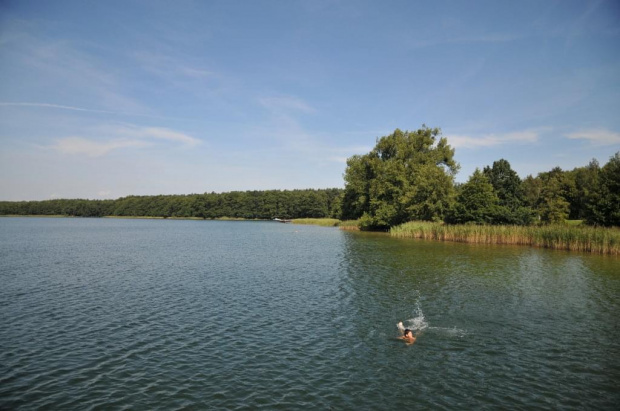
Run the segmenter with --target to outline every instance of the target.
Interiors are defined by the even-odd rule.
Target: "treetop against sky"
[[[616,1],[449,1],[427,2],[401,1],[265,1],[243,2],[209,1],[24,1],[1,2],[0,14],[0,200],[37,200],[53,198],[115,198],[131,194],[198,193],[216,191],[342,187],[346,158],[370,151],[378,138],[398,129],[416,130],[422,125],[441,128],[461,166],[457,181],[464,182],[474,171],[504,157],[522,177],[554,168],[583,166],[596,157],[603,165],[620,147],[620,4]]]

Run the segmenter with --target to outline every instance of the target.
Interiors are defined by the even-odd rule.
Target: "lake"
[[[395,239],[383,234],[347,232],[332,228],[260,222],[82,219],[0,218],[0,409],[327,409],[464,408],[489,409],[617,409],[620,404],[620,258],[509,246],[488,246]],[[414,330],[419,337],[413,346],[396,339],[399,320]]]

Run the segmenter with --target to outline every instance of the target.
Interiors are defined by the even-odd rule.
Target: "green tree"
[[[594,190],[589,200],[591,215],[589,215],[588,222],[594,224],[598,224],[608,226],[620,226],[620,152],[617,152],[600,170],[598,187]]]
[[[587,166],[573,169],[572,173],[574,177],[575,187],[576,192],[571,203],[570,219],[575,219],[586,220],[586,222],[591,222],[595,220],[594,216],[595,212],[593,206],[598,203],[600,166],[597,160],[593,159]]]
[[[545,223],[559,223],[565,221],[569,214],[570,208],[570,204],[566,199],[566,193],[564,181],[564,176],[562,171],[558,166],[546,174],[541,172],[543,184],[538,205],[538,209],[541,219]]]
[[[499,200],[499,205],[507,207],[512,210],[516,210],[523,205],[523,192],[521,186],[522,182],[517,173],[511,167],[509,162],[503,158],[494,162],[492,167],[486,166],[483,172],[488,178]]]
[[[488,166],[484,168],[483,172],[488,178],[493,187],[493,189],[499,200],[499,206],[496,211],[493,221],[494,224],[509,224],[526,225],[531,223],[534,214],[531,208],[525,206],[525,198],[522,180],[518,175],[511,167],[508,161],[503,159],[494,162],[491,168]]]
[[[490,224],[495,222],[496,216],[499,212],[499,199],[495,192],[492,184],[486,174],[476,169],[467,182],[460,186],[455,205],[446,218],[446,222],[453,224],[471,223],[482,224]]]
[[[425,220],[442,219],[453,200],[453,179],[460,166],[453,159],[454,151],[448,144],[446,139],[441,137],[439,128],[432,129],[425,126],[413,132],[396,130],[391,134],[378,139],[376,146],[370,153],[349,158],[344,176],[345,182],[345,191],[342,204],[343,218],[362,218],[362,228],[373,229],[385,228],[411,220]]]

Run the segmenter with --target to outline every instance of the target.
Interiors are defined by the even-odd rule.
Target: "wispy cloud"
[[[132,56],[142,68],[144,70],[175,83],[179,83],[184,78],[192,80],[196,80],[215,79],[219,75],[211,70],[205,68],[195,62],[190,62],[186,57],[166,55],[160,52],[155,53],[146,51],[141,51],[132,53]]]
[[[57,140],[56,144],[50,147],[64,154],[85,155],[91,157],[99,157],[108,154],[110,151],[123,148],[134,147],[143,147],[148,146],[148,142],[136,140],[124,140],[118,139],[102,142],[81,137],[65,137]]]
[[[601,128],[595,128],[597,129],[582,130],[567,134],[566,137],[570,139],[582,139],[588,141],[594,145],[599,146],[620,145],[620,133]]]
[[[276,97],[265,97],[259,98],[259,103],[264,107],[274,112],[291,112],[291,111],[307,113],[308,114],[315,113],[316,109],[303,100],[299,98],[291,96],[278,96]]]
[[[487,33],[489,34],[461,36],[443,37],[427,39],[418,39],[411,42],[410,45],[414,48],[421,48],[445,44],[464,44],[497,43],[502,43],[514,41],[522,38],[524,36],[507,33]]]
[[[184,133],[161,127],[140,127],[128,125],[124,126],[116,126],[109,128],[110,132],[117,135],[122,135],[135,138],[149,139],[168,140],[166,141],[181,143],[190,146],[194,146],[200,144],[201,140]]]
[[[95,139],[78,136],[71,136],[58,139],[50,148],[55,150],[64,154],[81,155],[85,155],[89,157],[98,157],[106,155],[112,151],[127,148],[141,148],[153,146],[156,140],[165,141],[172,143],[182,144],[183,146],[192,147],[201,143],[201,140],[181,132],[165,128],[153,127],[119,126],[107,126],[100,129],[107,137]]]
[[[20,107],[39,108],[54,109],[75,111],[93,113],[110,114],[114,115],[134,117],[141,117],[163,119],[179,119],[174,117],[160,116],[147,114],[127,112],[95,109],[48,103],[26,102],[0,102],[0,107]]]
[[[49,89],[58,89],[57,85],[62,84],[62,92],[70,94],[81,101],[96,101],[101,110],[79,107],[69,104],[49,104],[39,101],[7,104],[17,104],[69,110],[101,113],[141,115],[152,114],[147,106],[129,94],[124,83],[125,71],[116,69],[110,65],[110,61],[102,58],[98,48],[85,46],[86,43],[74,40],[52,40],[34,35],[35,30],[17,27],[11,27],[8,32],[2,35],[3,54],[9,63],[24,72],[25,78],[35,78],[39,91]]]
[[[536,142],[539,136],[539,132],[535,130],[527,130],[523,131],[500,134],[490,134],[475,136],[451,134],[446,134],[449,143],[452,147],[465,148],[476,148],[498,146],[498,145],[518,143],[519,144]]]
[[[54,104],[42,103],[35,103],[13,102],[0,102],[0,106],[11,107],[33,107],[48,108],[68,110],[77,111],[98,113],[117,114],[117,112],[102,110],[90,109],[70,106]]]

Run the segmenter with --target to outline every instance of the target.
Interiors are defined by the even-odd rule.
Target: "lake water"
[[[385,235],[347,232],[331,228],[260,222],[77,219],[1,218],[0,227],[0,409],[328,409],[463,408],[617,409],[620,404],[620,262],[617,258],[510,246],[486,246],[393,239]],[[411,347],[396,339],[399,320],[417,331],[418,341]]]

